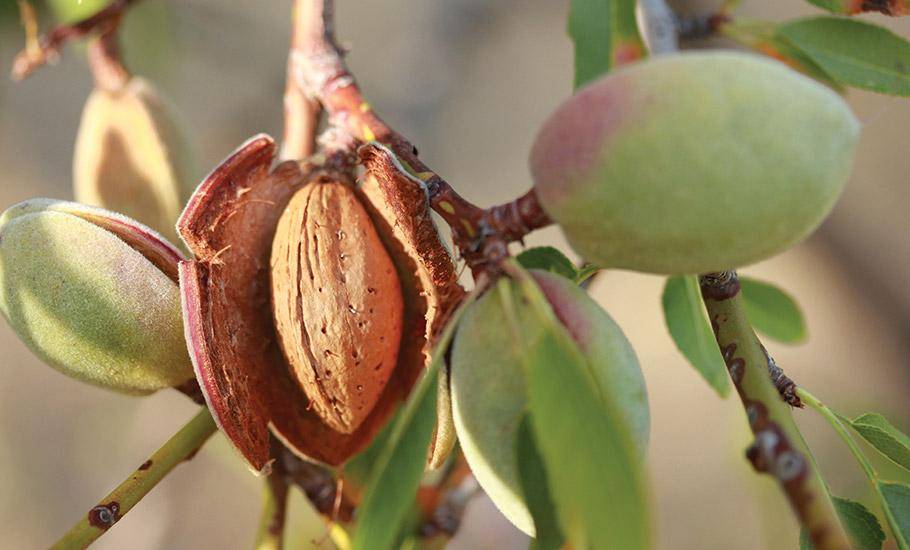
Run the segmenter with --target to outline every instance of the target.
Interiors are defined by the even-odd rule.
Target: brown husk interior
[[[338,466],[368,444],[412,386],[426,361],[425,344],[453,303],[461,296],[451,259],[439,242],[423,197],[402,197],[390,191],[424,193],[410,181],[397,181],[370,168],[360,194],[398,270],[404,294],[405,316],[399,362],[374,410],[355,432],[345,435],[328,428],[307,406],[308,400],[291,375],[276,338],[269,298],[269,258],[273,236],[280,216],[294,192],[316,175],[304,173],[297,162],[284,162],[271,169],[277,151],[274,141],[267,136],[258,136],[245,143],[211,173],[193,195],[178,223],[178,230],[197,259],[181,263],[180,275],[187,339],[201,389],[220,428],[257,472],[269,468],[269,429],[293,451],[303,457]]]

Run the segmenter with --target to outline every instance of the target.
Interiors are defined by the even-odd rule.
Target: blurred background
[[[509,200],[529,187],[526,155],[538,125],[571,90],[571,46],[564,32],[567,1],[485,0],[379,0],[372,2],[337,0],[338,36],[351,51],[348,60],[371,102],[390,123],[419,146],[424,159],[470,200],[483,205]],[[811,338],[800,347],[768,346],[790,376],[849,417],[871,409],[882,412],[906,432],[910,427],[910,244],[910,141],[910,101],[850,90],[849,99],[865,127],[852,180],[833,215],[816,235],[782,256],[742,272],[775,282],[796,296],[807,317]],[[596,281],[591,293],[616,317],[637,349],[649,387],[653,421],[650,456],[660,549],[797,548],[797,526],[772,481],[754,474],[743,455],[751,436],[737,398],[719,399],[677,352],[664,327],[659,303],[663,278],[612,271]],[[195,407],[175,391],[140,399],[118,396],[77,383],[40,364],[0,322],[0,527],[4,548],[42,548],[53,542],[92,504],[126,476],[190,417]],[[125,53],[131,70],[154,81],[178,107],[195,146],[199,179],[247,137],[259,132],[280,136],[290,1],[145,0],[126,18]],[[247,548],[252,543],[260,505],[260,485],[217,435],[192,462],[180,467],[96,544],[98,548]],[[57,66],[44,68],[21,84],[0,76],[0,210],[31,196],[70,198],[73,145],[82,106],[92,86],[82,47],[68,47]],[[865,482],[840,440],[808,410],[795,412],[835,494],[861,500],[868,498]],[[524,548],[528,542],[499,518],[488,501],[479,499],[471,505],[456,548]],[[331,547],[323,527],[296,495],[292,503],[294,525],[288,541],[291,548]],[[0,72],[5,73],[24,42],[14,1],[0,0]],[[745,1],[741,13],[775,20],[820,13],[802,0]],[[39,4],[44,29],[59,15],[75,16],[97,9],[98,0],[56,0]],[[549,228],[529,238],[527,245],[565,244],[558,230]],[[910,38],[910,21],[868,16]],[[681,12],[711,10],[715,2],[675,2]],[[884,477],[899,478],[900,472],[879,462]]]

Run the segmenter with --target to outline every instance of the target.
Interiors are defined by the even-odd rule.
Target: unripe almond
[[[589,84],[557,109],[540,130],[529,158],[536,191],[544,210],[561,226],[572,246],[585,258],[604,267],[668,274],[691,274],[720,271],[760,261],[782,251],[809,234],[827,216],[849,176],[860,126],[843,98],[825,86],[775,61],[749,54],[717,51],[667,55],[623,67]]]
[[[402,326],[403,305],[401,289],[396,270],[369,217],[350,185],[337,182],[313,182],[296,192],[279,220],[271,253],[271,280],[273,311],[282,349],[298,382],[310,400],[314,411],[332,428],[343,433],[352,433],[369,414],[378,400],[397,362]]]
[[[124,87],[114,90],[97,88],[90,95],[84,108],[75,147],[73,170],[76,201],[122,213],[155,229],[170,239],[176,239],[175,223],[191,191],[189,184],[193,181],[187,145],[178,129],[170,107],[146,80],[134,77]]]
[[[534,524],[523,497],[515,448],[518,426],[528,409],[523,354],[527,352],[524,342],[533,341],[542,335],[545,328],[529,303],[522,296],[516,282],[509,281],[514,295],[515,318],[522,335],[518,339],[510,326],[510,319],[496,292],[487,292],[466,310],[458,327],[451,352],[450,382],[454,422],[460,445],[475,477],[497,507],[515,526],[530,535],[534,535]],[[594,379],[601,391],[617,406],[643,456],[647,444],[650,421],[644,380],[632,347],[612,318],[578,286],[564,277],[533,269],[530,273],[551,306],[556,317],[566,328],[587,360]],[[584,441],[579,441],[580,460],[584,460]],[[598,422],[595,417],[586,422]]]
[[[179,252],[151,230],[123,216],[79,204],[37,198],[11,207],[0,218],[0,308],[17,334],[44,361],[69,376],[122,393],[143,394],[184,383],[192,377],[191,363],[183,341],[183,326],[180,315],[180,296],[176,280]]]

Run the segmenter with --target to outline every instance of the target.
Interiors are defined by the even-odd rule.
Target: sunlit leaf
[[[784,291],[774,285],[746,277],[740,277],[740,281],[747,314],[751,324],[760,332],[775,340],[786,343],[796,343],[804,341],[806,337],[806,329],[803,315],[794,299]]]
[[[827,73],[839,83],[886,94],[910,96],[910,43],[888,29],[858,20],[833,17],[817,17],[793,21],[779,26],[776,33],[807,55]]]
[[[357,525],[352,545],[355,550],[389,549],[394,546],[404,525],[408,522],[417,490],[424,472],[428,449],[435,425],[438,371],[462,313],[472,303],[479,289],[470,296],[452,316],[436,344],[433,356],[422,377],[413,388],[409,397],[393,426],[387,442],[372,466],[363,501],[357,511]]]
[[[534,520],[536,537],[532,543],[533,550],[557,550],[562,547],[564,540],[555,515],[555,510],[548,486],[548,477],[543,463],[536,446],[529,417],[525,416],[522,420],[517,433],[516,449],[521,484],[525,502]]]
[[[575,87],[578,88],[606,73],[615,65],[629,62],[644,56],[644,44],[639,34],[635,14],[635,0],[570,0],[568,32],[574,44],[575,58]]]
[[[887,511],[893,519],[891,523],[898,546],[901,550],[905,550],[910,547],[910,487],[904,484],[891,482],[879,482],[878,487],[887,507]]]
[[[849,422],[853,428],[871,445],[883,455],[904,468],[910,471],[910,438],[891,424],[882,415],[875,413],[866,413]]]
[[[726,367],[717,345],[713,332],[706,315],[699,288],[697,278],[693,276],[674,276],[667,280],[662,297],[662,301],[666,325],[677,347],[689,362],[722,397],[726,397],[731,389]]]

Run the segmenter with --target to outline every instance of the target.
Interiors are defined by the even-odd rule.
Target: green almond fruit
[[[516,527],[533,537],[535,531],[532,517],[523,499],[515,447],[518,427],[527,409],[521,342],[516,341],[503,306],[494,292],[488,292],[466,311],[457,331],[452,349],[450,380],[453,418],[459,442],[476,479],[499,509]],[[556,316],[566,327],[589,362],[599,387],[618,405],[643,456],[647,446],[650,422],[645,384],[633,349],[617,325],[603,309],[570,280],[548,272],[531,270],[531,275],[550,304]],[[523,300],[517,283],[512,281],[516,315],[524,341],[533,341],[544,329],[532,307]],[[583,442],[579,442],[579,453],[583,453]]]
[[[812,232],[828,214],[848,179],[860,125],[843,99],[831,89],[772,60],[750,54],[713,51],[667,55],[623,67],[591,83],[557,109],[540,130],[529,158],[535,189],[544,210],[559,224],[577,253],[600,266],[666,274],[691,274],[719,271],[757,262],[783,251]]]
[[[173,109],[147,80],[133,76],[123,88],[112,90],[98,88],[93,90],[84,107],[75,146],[73,169],[75,199],[79,202],[119,212],[155,229],[171,240],[176,240],[175,224],[192,190],[193,174],[187,142],[177,125]]]
[[[0,216],[0,309],[16,333],[37,356],[68,376],[122,393],[143,394],[182,384],[194,376],[184,340],[176,266],[182,255],[155,232],[126,217],[85,205],[37,198],[13,206]]]

